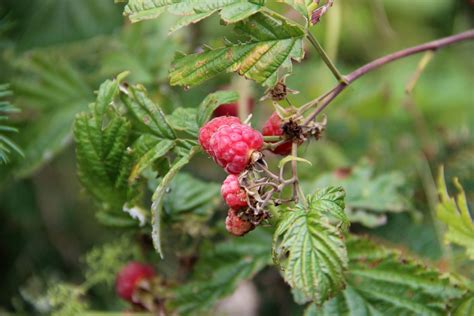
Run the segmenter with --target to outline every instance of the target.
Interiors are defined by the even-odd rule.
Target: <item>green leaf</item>
[[[182,17],[172,29],[173,31],[190,24],[195,23],[219,11],[222,19],[225,23],[234,23],[244,19],[254,14],[263,8],[265,0],[205,0],[201,1],[189,0],[160,0],[156,1],[148,0],[129,0],[123,14],[130,16],[129,17],[132,22],[136,22],[147,19],[152,19],[157,17],[166,12]]]
[[[308,196],[307,200],[310,208],[317,212],[321,213],[330,218],[332,217],[339,221],[342,228],[343,232],[346,232],[350,223],[348,218],[344,211],[345,205],[345,197],[346,193],[342,187],[326,187],[326,188],[317,190],[313,195]]]
[[[207,182],[197,179],[186,173],[179,173],[172,181],[167,194],[165,196],[163,205],[164,205],[165,214],[172,222],[182,220],[183,215],[192,213],[201,217],[204,219],[208,219],[217,206],[221,203],[220,190],[220,185],[217,183]]]
[[[196,139],[199,131],[199,127],[196,121],[197,109],[193,108],[187,108],[179,107],[170,115],[166,117],[171,127],[176,131],[181,131],[186,133],[192,136]]]
[[[318,304],[322,303],[338,293],[345,286],[344,272],[347,267],[347,256],[346,249],[342,234],[337,228],[329,223],[327,218],[315,208],[304,209],[299,206],[293,209],[286,209],[280,216],[280,221],[274,234],[273,241],[273,253],[274,261],[281,266],[283,277],[290,286],[298,290]]]
[[[271,258],[269,249],[271,244],[270,235],[262,229],[257,229],[252,233],[240,238],[233,238],[229,241],[218,243],[213,245],[209,244],[203,247],[200,252],[201,256],[194,271],[190,281],[176,289],[176,297],[171,301],[171,306],[175,308],[180,315],[195,315],[199,311],[206,311],[211,309],[217,301],[231,294],[241,282],[252,277],[266,266],[271,263]]]
[[[152,101],[147,95],[146,90],[143,86],[138,85],[136,86],[131,86],[127,87],[127,93],[121,93],[122,99],[134,121],[135,124],[145,132],[153,134],[160,138],[175,139],[176,136],[173,130],[167,121],[166,117],[161,107]]]
[[[19,131],[15,128],[7,125],[3,125],[1,122],[9,119],[8,115],[14,113],[21,111],[4,99],[12,94],[10,90],[8,84],[0,84],[0,164],[5,164],[9,162],[9,156],[14,152],[18,155],[23,156],[23,152],[10,138],[5,135],[8,133],[15,133]]]
[[[320,307],[313,304],[306,310],[305,316],[316,315],[398,315],[448,315],[448,306],[451,300],[462,296],[463,291],[449,284],[449,280],[441,276],[439,272],[423,265],[412,259],[402,258],[401,252],[384,248],[377,244],[366,239],[353,236],[349,238],[347,244],[349,259],[349,268],[347,276],[347,288],[337,296]]]
[[[455,199],[450,197],[448,193],[444,177],[444,169],[440,168],[437,184],[438,192],[440,200],[437,206],[437,213],[438,219],[447,225],[448,229],[445,235],[446,242],[456,244],[464,247],[469,258],[474,260],[474,224],[471,218],[465,194],[463,189],[457,178],[454,178],[454,184],[458,191],[458,193]]]
[[[25,177],[36,171],[53,158],[72,142],[72,128],[76,114],[85,109],[94,98],[92,91],[81,72],[62,58],[38,53],[20,61],[21,69],[25,71],[24,75],[16,79],[12,84],[19,103],[39,114],[33,122],[29,122],[22,130],[19,142],[24,151],[25,156],[16,167],[16,174],[20,177]]]
[[[152,237],[154,246],[156,250],[160,255],[163,258],[161,243],[161,225],[163,205],[164,198],[171,183],[173,179],[184,166],[188,164],[192,157],[199,151],[199,146],[194,146],[186,153],[177,158],[166,175],[165,174],[155,191],[152,198],[153,203],[152,206]]]
[[[281,160],[280,161],[278,165],[278,168],[282,168],[283,167],[289,162],[293,161],[302,162],[311,165],[313,164],[308,160],[300,157],[289,155],[287,156]]]
[[[308,19],[311,17],[311,13],[318,7],[318,4],[313,0],[279,0],[279,2],[283,2],[288,4],[295,8],[302,16]]]
[[[149,149],[146,153],[143,153],[133,167],[129,177],[129,182],[133,182],[146,168],[152,165],[155,161],[169,153],[173,149],[175,145],[175,141],[164,139],[162,140],[157,140],[156,144]],[[139,138],[136,142],[142,142],[144,138]],[[138,144],[133,146],[139,146]]]
[[[292,60],[301,61],[304,55],[303,44],[305,33],[300,26],[288,22],[285,18],[273,13],[258,13],[236,25],[236,31],[249,38],[248,42],[240,43],[232,43],[227,46],[208,50],[201,53],[178,57],[170,74],[170,85],[177,85],[190,86],[199,84],[223,72],[237,72],[241,75],[256,82],[268,87],[273,87],[281,77],[290,73],[292,68]]]
[[[214,110],[222,104],[232,103],[238,101],[239,97],[238,93],[234,91],[219,91],[208,95],[201,103],[198,108],[197,115],[197,123],[199,127],[203,126],[212,116]]]
[[[455,316],[469,316],[474,315],[474,294],[470,292],[470,295],[467,295],[456,308],[453,313],[452,315]]]
[[[337,172],[324,174],[311,184],[306,183],[304,186],[309,190],[314,190],[314,188],[332,186],[341,186],[346,190],[345,210],[351,222],[358,222],[367,227],[375,227],[385,224],[387,217],[386,213],[399,213],[404,211],[413,210],[407,188],[405,177],[399,172],[389,172],[374,176],[372,167],[363,164],[353,168],[348,175],[338,175]]]
[[[124,75],[120,75],[117,79],[112,81],[108,80],[101,85],[99,89],[96,102],[90,105],[90,112],[81,113],[77,115],[74,127],[74,134],[76,145],[77,166],[79,178],[84,187],[101,203],[104,210],[109,211],[122,212],[122,208],[128,197],[129,188],[127,180],[131,170],[132,152],[128,149],[130,145],[131,124],[124,118],[119,116],[114,112],[106,113],[118,92],[118,86]]]

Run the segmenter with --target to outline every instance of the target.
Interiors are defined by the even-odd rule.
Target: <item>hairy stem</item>
[[[344,89],[359,78],[372,71],[384,65],[403,58],[426,51],[434,51],[440,48],[460,42],[474,39],[474,30],[471,30],[447,37],[406,49],[390,54],[375,60],[357,69],[345,77],[346,81],[341,83],[336,86],[310,115],[306,118],[305,125],[311,121],[329,105],[331,101],[337,97]]]
[[[328,55],[320,44],[314,36],[309,32],[308,31],[307,37],[310,42],[316,50],[320,55],[323,60],[333,74],[339,82],[346,82],[346,80],[342,74],[341,74]]]

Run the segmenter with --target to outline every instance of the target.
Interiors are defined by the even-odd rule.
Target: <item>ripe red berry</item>
[[[212,135],[209,146],[211,154],[217,163],[222,167],[230,174],[239,174],[249,165],[251,156],[254,151],[260,150],[263,144],[263,137],[259,132],[251,128],[250,126],[238,123],[233,123],[235,124],[222,126]]]
[[[248,232],[254,229],[254,225],[251,223],[240,218],[237,214],[237,210],[233,210],[232,208],[228,210],[228,214],[225,222],[226,226],[226,230],[230,233],[235,236],[242,236],[246,234]]]
[[[229,207],[234,209],[238,209],[247,206],[247,195],[244,189],[240,185],[238,178],[238,176],[230,174],[224,181],[221,187],[221,194],[224,200]]]
[[[240,123],[240,120],[236,117],[224,116],[226,117],[219,117],[215,118],[208,122],[200,129],[199,134],[199,142],[204,150],[209,154],[212,154],[209,150],[209,146],[210,140],[215,131],[222,126],[226,125],[230,125],[234,123]]]
[[[262,128],[262,134],[265,136],[282,136],[284,133],[282,127],[282,121],[278,114],[274,111]],[[273,153],[281,155],[289,155],[291,152],[292,142],[288,141],[278,146],[272,150]]]
[[[221,104],[220,106],[215,109],[214,114],[213,112],[214,117],[227,116],[238,116],[238,103],[234,102],[234,103]],[[254,107],[255,103],[253,98],[249,97],[247,100],[247,112],[250,113],[252,112]]]
[[[155,272],[153,267],[149,265],[136,262],[130,262],[119,271],[117,275],[115,284],[116,292],[118,296],[128,301],[133,303],[133,294],[137,288],[138,284],[143,280],[151,279],[155,276]]]

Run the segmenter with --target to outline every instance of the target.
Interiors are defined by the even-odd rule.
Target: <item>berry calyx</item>
[[[265,136],[281,136],[285,134],[282,127],[283,123],[281,119],[275,111],[269,118],[262,128],[262,134]],[[278,146],[271,151],[276,154],[288,156],[291,152],[292,142],[288,141]]]
[[[234,123],[235,124],[221,126],[212,136],[210,140],[209,150],[211,155],[219,165],[225,169],[230,174],[240,174],[250,163],[252,153],[260,150],[263,145],[263,137],[259,132],[251,128],[250,126],[238,123]]]
[[[204,150],[209,154],[212,155],[209,149],[210,140],[212,136],[221,126],[234,124],[235,123],[240,123],[239,118],[231,116],[223,116],[221,117],[217,117],[208,122],[200,129],[199,134],[199,142]]]
[[[228,214],[225,222],[226,228],[227,231],[231,234],[235,236],[242,236],[246,234],[248,232],[254,229],[255,227],[253,224],[243,219],[238,216],[237,210],[231,208],[231,209],[228,210]]]
[[[229,207],[234,209],[238,209],[247,206],[247,195],[244,189],[240,185],[238,178],[238,176],[230,174],[224,181],[221,187],[221,194],[224,200]]]
[[[136,262],[130,262],[119,271],[116,277],[115,289],[118,296],[125,300],[133,303],[133,294],[137,289],[140,283],[146,280],[152,279],[155,275],[155,271],[153,267],[149,265]]]

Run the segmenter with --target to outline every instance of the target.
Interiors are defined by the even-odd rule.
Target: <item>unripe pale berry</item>
[[[116,277],[115,289],[118,296],[125,300],[133,303],[133,295],[141,281],[151,279],[155,276],[155,271],[153,267],[149,265],[136,262],[130,262],[119,271]]]
[[[234,124],[221,126],[212,136],[210,141],[209,150],[211,155],[219,165],[225,169],[230,174],[240,174],[249,165],[251,156],[254,151],[259,151],[263,145],[263,137],[259,132],[251,128],[250,126],[238,123],[234,123]]]
[[[247,195],[244,189],[240,185],[238,178],[238,176],[230,174],[224,181],[221,187],[221,194],[224,200],[229,207],[234,209],[238,209],[247,206]]]
[[[242,236],[246,234],[248,232],[254,229],[254,225],[251,223],[240,218],[237,214],[237,210],[231,208],[231,209],[228,210],[228,214],[225,222],[226,226],[226,230],[231,234],[235,236]]]
[[[269,118],[262,128],[262,134],[265,136],[282,136],[284,133],[282,127],[283,123],[281,119],[275,111]],[[288,141],[276,147],[275,149],[271,150],[273,153],[281,155],[289,155],[291,152],[292,142]]]

